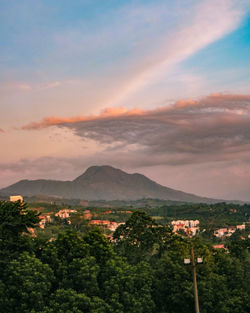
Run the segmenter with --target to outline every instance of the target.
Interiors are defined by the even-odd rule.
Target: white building
[[[70,213],[74,213],[78,212],[76,210],[68,209],[63,209],[59,211],[54,215],[59,217],[61,217],[59,218],[65,219],[70,217]]]
[[[236,225],[236,228],[240,230],[245,230],[245,223],[244,223],[240,225]]]
[[[10,196],[9,199],[11,202],[21,201],[19,202],[23,203],[23,197],[20,195],[12,195],[14,196]]]
[[[173,224],[173,232],[177,232],[181,230],[182,230],[188,235],[192,235],[192,236],[196,235],[199,231],[199,220],[176,220],[171,222],[172,226]]]

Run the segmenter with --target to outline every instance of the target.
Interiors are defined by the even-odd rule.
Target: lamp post
[[[196,265],[198,264],[202,264],[203,263],[203,259],[202,257],[198,257],[196,261],[195,259],[193,246],[191,246],[191,261],[189,258],[185,259],[184,260],[184,264],[187,265],[191,264],[192,268],[193,277],[194,289],[195,307],[195,311],[196,313],[200,313],[199,308],[198,290],[197,285],[196,269]]]

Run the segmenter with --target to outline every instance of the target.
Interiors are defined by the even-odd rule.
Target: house
[[[195,236],[199,231],[199,227],[192,227],[188,228],[188,229],[191,236]]]
[[[245,230],[245,223],[241,224],[243,225],[236,225],[236,229],[241,230]]]
[[[70,217],[70,213],[74,213],[78,212],[76,210],[68,209],[63,209],[59,211],[54,215],[56,216],[62,218],[60,219],[65,219]]]
[[[236,231],[236,227],[234,226],[229,226],[225,228],[216,229],[214,232],[214,236],[219,238],[224,237],[229,237]]]
[[[110,225],[110,221],[106,220],[92,220],[88,223],[91,225],[105,226],[109,226]]]
[[[177,221],[172,221],[171,223],[173,227],[173,232],[175,232],[175,233],[181,230],[183,230],[187,235],[191,235],[192,236],[196,235],[199,231],[200,230],[198,224],[199,226],[199,220],[175,220]]]
[[[44,229],[47,222],[51,222],[51,218],[50,214],[52,213],[47,213],[49,214],[40,215],[39,218],[40,219],[39,224],[40,228]]]
[[[219,244],[217,245],[213,245],[213,248],[216,249],[225,249],[225,248],[224,244]]]
[[[117,227],[123,224],[126,224],[124,223],[111,222],[107,220],[92,220],[88,223],[91,225],[101,226],[106,228],[110,230],[111,231],[115,231]]]
[[[228,230],[227,228],[219,228],[221,229],[216,229],[214,232],[214,236],[220,238],[226,235],[224,234],[227,234]]]
[[[14,202],[19,201],[22,203],[23,203],[23,197],[20,195],[14,195],[9,197],[10,202]]]
[[[109,230],[114,232],[120,225],[125,224],[124,222],[120,223],[115,222],[111,222],[108,228]]]
[[[183,225],[183,227],[195,227],[199,225],[199,220],[175,220],[177,221],[172,221],[171,224],[174,225]]]
[[[236,231],[236,227],[234,226],[229,226],[228,229],[228,233],[232,234]]]
[[[91,219],[92,215],[90,211],[91,210],[86,210],[82,213],[84,213],[84,219],[89,220]]]

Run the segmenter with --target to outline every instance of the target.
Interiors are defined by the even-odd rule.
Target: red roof
[[[214,245],[213,248],[215,249],[219,249],[223,248],[224,250],[225,246],[224,248],[224,244],[220,244],[218,245]]]
[[[107,221],[103,220],[93,220],[89,222],[91,223],[89,224],[103,225],[109,225],[110,223],[110,221],[105,220]]]

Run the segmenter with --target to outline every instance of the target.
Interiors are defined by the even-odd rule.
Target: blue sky
[[[239,27],[231,33],[200,51],[183,63],[183,67],[187,69],[192,69],[196,72],[203,73],[201,74],[209,80],[211,80],[217,75],[219,75],[221,81],[218,86],[218,80],[215,78],[217,88],[226,89],[230,87],[228,91],[233,90],[237,91],[240,86],[247,89],[250,84],[250,70],[249,72],[250,64],[250,16],[246,14]],[[229,76],[227,75],[228,71],[233,73]]]
[[[209,196],[230,197],[236,188],[233,184],[223,187],[223,177],[227,176],[227,181],[243,181],[235,192],[234,197],[249,198],[247,184],[250,178],[250,167],[246,161],[247,157],[239,154],[243,147],[230,147],[229,158],[223,150],[220,156],[204,161],[195,158],[196,164],[190,163],[191,157],[175,151],[177,160],[183,160],[183,164],[174,165],[168,151],[160,152],[155,163],[144,160],[141,149],[150,149],[146,144],[142,148],[137,129],[133,130],[137,142],[124,142],[122,138],[112,138],[110,143],[98,141],[96,137],[83,136],[73,124],[90,120],[95,116],[100,124],[103,118],[113,118],[115,124],[119,115],[152,114],[160,108],[165,109],[183,103],[199,103],[202,98],[210,110],[209,103],[215,101],[221,111],[221,100],[225,106],[228,100],[232,106],[249,100],[244,96],[250,94],[250,4],[248,0],[179,0],[175,1],[159,0],[124,1],[36,0],[1,0],[0,5],[0,105],[1,109],[0,124],[0,142],[8,148],[0,155],[1,186],[14,182],[20,178],[50,178],[71,179],[93,163],[103,164],[107,161],[126,170],[143,172],[161,183],[180,189]],[[222,138],[221,146],[226,146],[231,137],[222,137],[218,128],[217,137]],[[237,128],[234,143],[246,136]],[[118,150],[126,156],[122,162],[115,156]],[[62,167],[57,170],[52,170],[53,159]],[[211,98],[211,94],[232,95],[222,99],[221,97]],[[225,112],[240,112],[241,108],[229,109],[224,107]],[[205,151],[202,144],[196,148],[200,155]],[[142,159],[141,164],[131,161],[132,157]],[[182,119],[191,124],[186,111]],[[202,177],[207,176],[207,183],[201,185]],[[168,131],[164,136],[166,143],[170,136]],[[195,175],[190,179],[190,171],[195,171]],[[183,175],[178,173],[181,165]],[[214,151],[205,152],[212,156]],[[151,133],[157,139],[157,133]],[[221,172],[218,179],[218,168]]]
[[[13,72],[21,78],[42,80],[42,75],[50,74],[56,78],[57,75],[82,77],[86,74],[91,73],[95,70],[101,72],[116,62],[131,62],[130,57],[136,58],[141,57],[142,49],[147,49],[152,54],[151,44],[155,43],[157,48],[161,39],[168,36],[182,25],[185,18],[190,18],[195,1],[87,1],[13,1],[1,1],[0,8],[1,64],[3,74]],[[239,5],[243,12],[237,27],[218,40],[194,54],[182,65],[206,72],[212,69],[224,70],[231,67],[235,69],[249,65],[249,42],[250,38],[249,21],[249,15],[245,12],[247,6]],[[145,42],[147,35],[150,42]]]

